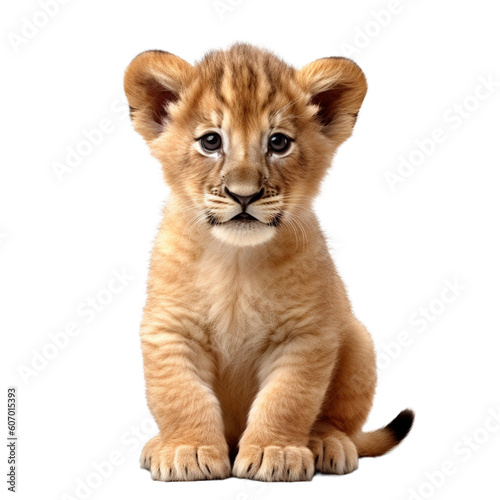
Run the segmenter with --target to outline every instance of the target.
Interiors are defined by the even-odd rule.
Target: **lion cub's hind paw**
[[[358,454],[354,444],[347,435],[339,433],[340,434],[319,436],[312,437],[309,443],[309,447],[314,455],[315,465],[316,470],[325,474],[346,474],[352,472],[358,468]]]

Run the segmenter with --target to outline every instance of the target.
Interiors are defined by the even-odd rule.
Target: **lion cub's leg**
[[[233,475],[240,477],[268,481],[290,481],[311,480],[314,473],[313,454],[307,446],[311,427],[318,414],[327,389],[330,375],[334,361],[334,354],[331,344],[325,345],[314,335],[300,335],[275,347],[273,351],[263,362],[259,375],[261,388],[250,410],[247,422],[247,427],[239,442],[239,450],[233,468]]]
[[[325,401],[321,414],[312,429],[309,446],[315,458],[315,465],[317,470],[326,473],[344,474],[351,472],[357,468],[358,460],[358,453],[356,447],[350,437],[360,431],[369,414],[372,404],[376,383],[376,365],[375,354],[371,338],[363,325],[355,319],[349,329],[345,332],[345,336],[326,396]]]
[[[180,335],[148,330],[144,328],[142,334],[142,343],[148,404],[161,432],[146,444],[141,455],[141,465],[150,471],[153,479],[168,481],[224,478],[230,476],[230,463],[219,403],[211,388],[211,361],[207,353],[194,342]]]

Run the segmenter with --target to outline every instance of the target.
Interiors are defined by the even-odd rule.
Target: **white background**
[[[31,1],[4,2],[1,18],[2,91],[0,209],[0,291],[3,387],[18,386],[18,499],[115,498],[193,498],[224,499],[311,498],[320,493],[339,499],[497,498],[500,428],[490,415],[499,415],[498,309],[500,276],[498,258],[500,87],[498,8],[492,0],[401,0],[398,7],[388,0],[287,2],[258,0],[222,1],[229,8],[221,14],[210,1],[69,1],[45,21],[39,2]],[[269,48],[297,67],[323,56],[350,54],[366,73],[370,88],[352,137],[339,151],[316,206],[357,314],[375,338],[380,366],[378,393],[366,429],[383,426],[406,406],[417,410],[414,430],[400,447],[382,458],[361,460],[359,471],[344,477],[316,475],[311,483],[264,484],[233,478],[223,481],[177,484],[154,482],[138,463],[140,446],[154,431],[145,401],[138,328],[144,299],[149,254],[167,189],[142,139],[132,130],[122,98],[122,78],[125,67],[138,52],[155,48],[168,50],[193,63],[211,48],[222,48],[235,41],[247,41]],[[53,164],[65,162],[69,148],[84,147],[85,133],[102,125],[103,118],[108,130],[75,168],[58,179]],[[391,190],[386,173],[398,174],[401,157],[420,163]],[[51,339],[73,321],[81,331],[57,351]],[[123,271],[131,277],[121,291],[111,295],[105,291],[113,273]],[[86,301],[96,296],[112,300],[91,318]],[[437,127],[446,138],[434,147],[428,143]],[[430,154],[417,153],[417,139],[427,144]],[[496,83],[489,92],[479,86],[482,78]],[[111,457],[115,465],[95,470]],[[467,117],[461,118],[457,107],[465,106]],[[435,311],[423,319],[421,307]],[[45,26],[25,27],[32,21]],[[34,369],[29,376],[19,370]]]

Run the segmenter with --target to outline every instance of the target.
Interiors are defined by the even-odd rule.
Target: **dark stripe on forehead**
[[[277,89],[274,76],[272,73],[269,63],[269,61],[266,57],[264,60],[264,73],[266,77],[268,85],[270,89],[266,100],[263,107],[265,108],[269,106],[273,100],[277,92]]]
[[[187,102],[189,107],[192,110],[196,109],[199,103],[204,92],[204,88],[201,81],[196,81],[190,88],[188,94],[187,93],[188,98]]]
[[[240,80],[240,76],[238,73],[236,64],[234,60],[230,62],[231,68],[230,67],[231,75],[231,87],[236,90],[238,88]]]
[[[248,89],[252,92],[257,92],[258,84],[258,78],[257,74],[251,65],[248,65],[249,78],[248,85]]]
[[[217,67],[214,79],[214,89],[217,100],[218,98],[223,105],[227,104],[227,102],[222,93],[222,85],[224,77],[225,69],[223,65],[219,65],[221,66]]]

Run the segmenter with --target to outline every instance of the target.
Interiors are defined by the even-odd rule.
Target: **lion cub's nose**
[[[257,192],[251,195],[247,196],[243,196],[232,192],[226,187],[225,188],[226,194],[239,203],[242,207],[243,211],[245,211],[248,205],[256,201],[262,197],[264,193],[264,188]]]

